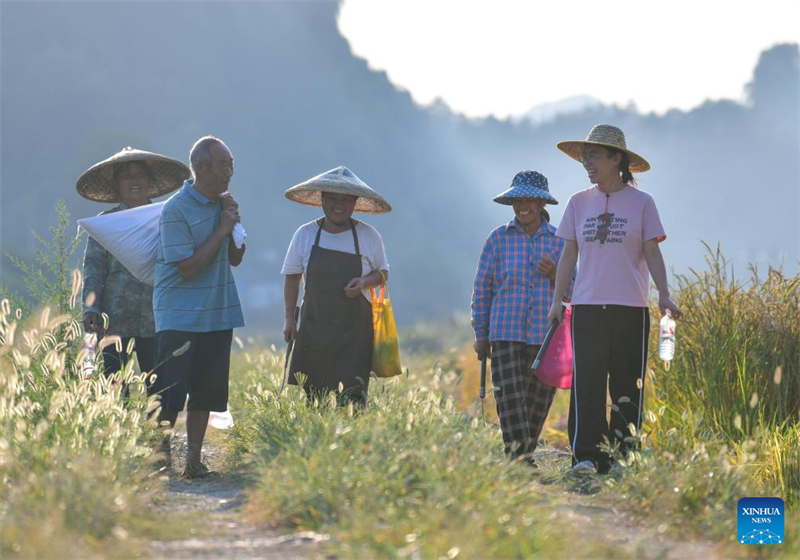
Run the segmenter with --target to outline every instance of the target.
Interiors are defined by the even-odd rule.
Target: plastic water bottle
[[[665,362],[665,368],[668,370],[675,353],[675,330],[676,324],[669,309],[660,321],[659,352],[659,358]]]
[[[88,377],[93,375],[95,371],[96,355],[96,335],[90,333],[86,333],[83,342],[83,349],[86,351],[84,357],[81,368],[84,376]]]

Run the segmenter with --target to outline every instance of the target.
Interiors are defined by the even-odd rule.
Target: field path
[[[163,514],[197,515],[201,530],[189,538],[151,541],[152,558],[261,559],[301,560],[333,558],[325,553],[330,536],[309,531],[292,533],[254,525],[248,522],[244,514],[245,496],[245,480],[234,473],[227,472],[220,477],[190,481],[180,479],[181,459],[185,451],[185,440],[181,428],[173,438],[174,465],[171,470],[167,496],[155,506]],[[720,557],[715,543],[694,539],[681,539],[668,532],[666,526],[652,527],[630,513],[601,502],[591,481],[564,485],[544,475],[536,486],[552,515],[567,520],[575,530],[574,537],[619,548],[619,557],[652,560],[715,560]],[[225,461],[222,452],[214,443],[207,443],[206,461],[213,468],[224,467]],[[551,461],[563,461],[562,452],[551,449],[537,450],[537,462],[544,463]],[[576,558],[574,551],[564,550],[557,558]]]
[[[183,429],[179,428],[173,438],[173,463],[165,497],[155,505],[162,515],[179,514],[182,518],[196,514],[200,530],[189,538],[150,541],[150,548],[153,558],[175,559],[190,558],[250,560],[248,559],[303,560],[324,558],[323,548],[329,536],[308,531],[291,533],[270,528],[259,527],[247,521],[243,509],[245,504],[244,479],[234,473],[225,472],[219,477],[187,481],[180,478],[185,447]],[[225,462],[221,449],[212,442],[206,442],[205,457],[207,464],[213,469],[223,469]]]
[[[564,488],[564,483],[556,484],[554,479],[543,476],[539,484],[542,494],[546,496],[554,514],[567,519],[575,529],[575,538],[610,544],[621,549],[624,553],[619,556],[641,559],[686,560],[715,560],[721,557],[716,543],[691,537],[681,539],[670,533],[666,525],[654,527],[622,508],[617,508],[601,502],[596,493],[600,482],[590,479],[576,479]],[[563,461],[568,458],[568,453],[551,449],[540,449],[535,452],[538,462]],[[572,557],[569,551],[565,551],[564,558]]]

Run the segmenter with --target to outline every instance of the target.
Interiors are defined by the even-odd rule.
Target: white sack
[[[159,220],[164,201],[130,209],[79,220],[78,224],[140,281],[150,286],[154,286],[154,275],[159,239]]]
[[[139,207],[79,220],[78,224],[140,281],[150,286],[154,286],[154,276],[159,240],[159,220],[164,201]],[[233,231],[233,239],[237,248],[241,248],[247,235],[241,223],[237,223]]]
[[[224,430],[230,429],[234,424],[234,420],[228,407],[223,413],[213,411],[209,413],[209,425],[215,428],[215,429]]]

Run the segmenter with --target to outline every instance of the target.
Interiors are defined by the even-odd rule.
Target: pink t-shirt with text
[[[556,235],[568,240],[577,240],[579,252],[578,271],[572,299],[572,304],[609,304],[642,307],[648,306],[649,272],[644,256],[643,247],[645,241],[655,239],[660,242],[667,238],[652,196],[636,188],[628,186],[619,191],[607,195],[595,187],[574,194],[569,200]]]

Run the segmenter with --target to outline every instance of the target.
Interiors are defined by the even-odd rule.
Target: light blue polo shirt
[[[160,237],[155,272],[155,283],[153,301],[156,331],[173,330],[196,332],[206,332],[231,329],[245,326],[239,298],[229,259],[229,244],[223,241],[211,262],[192,280],[183,280],[175,264],[190,257],[220,224],[221,206],[218,201],[208,200],[187,180],[181,189],[164,204],[160,218]]]

